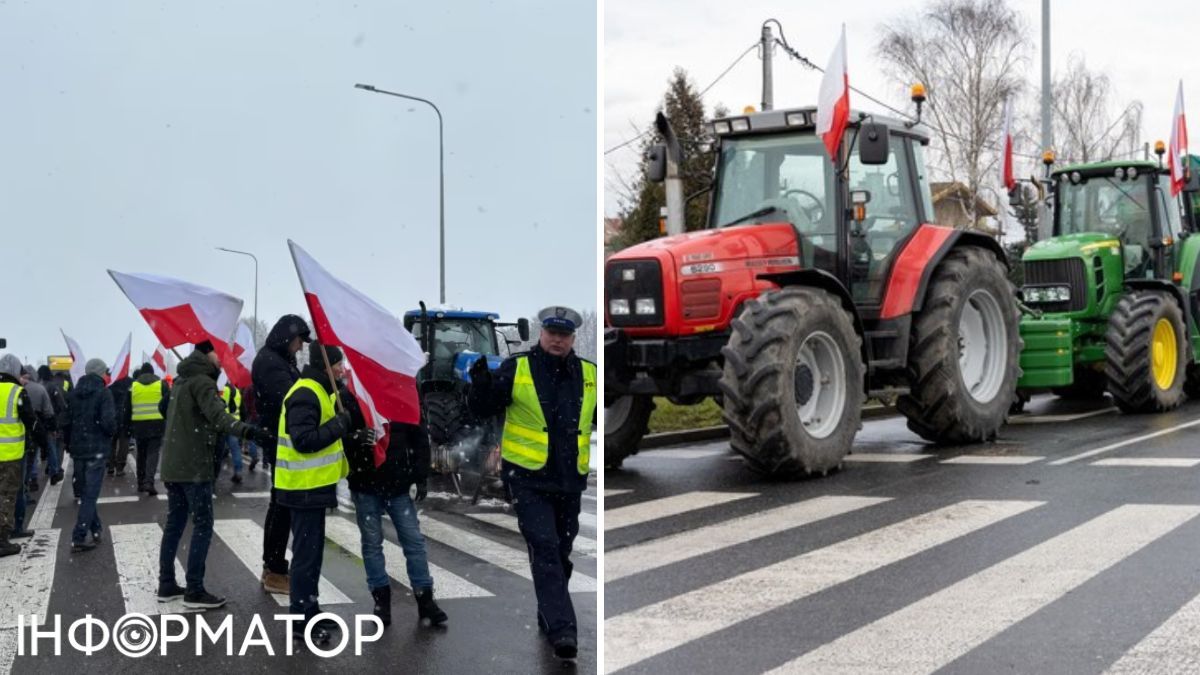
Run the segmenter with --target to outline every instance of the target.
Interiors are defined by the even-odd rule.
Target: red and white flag
[[[318,338],[322,343],[342,347],[350,366],[381,417],[391,421],[415,424],[420,420],[419,398],[415,378],[418,371],[425,363],[425,357],[417,341],[404,327],[401,321],[380,305],[325,270],[296,243],[288,241],[299,278]]]
[[[60,329],[65,341],[72,359],[72,364],[69,371],[72,382],[77,383],[85,374],[85,368],[86,358],[76,341],[68,336]]]
[[[1011,192],[1016,186],[1016,181],[1013,162],[1012,112],[1010,99],[1006,99],[1003,110],[1003,123],[1001,143],[1002,154],[1001,163],[1001,179],[1007,191]]]
[[[849,87],[846,52],[845,26],[843,23],[841,36],[824,72],[820,87],[817,108],[816,133],[822,137],[825,146],[831,158],[837,163],[837,151],[849,121],[850,113]]]
[[[1171,195],[1175,197],[1183,188],[1187,179],[1185,165],[1187,161],[1188,145],[1182,82],[1180,81],[1177,93],[1172,123],[1169,150]]]
[[[131,356],[130,352],[131,342],[131,334],[128,335],[116,359],[110,368],[111,379],[111,383],[122,379],[129,376]]]
[[[160,378],[164,377],[167,373],[166,352],[165,348],[160,344],[156,349],[152,357],[151,362],[153,368],[156,376]]]
[[[239,322],[236,337],[231,351],[222,362],[223,372],[236,388],[245,389],[251,385],[251,371],[256,352],[250,329],[245,323]]]
[[[390,423],[385,421],[379,414],[369,393],[359,380],[355,371],[351,367],[348,371],[348,386],[351,392],[357,400],[366,425],[375,430],[377,439],[373,449],[373,458],[375,467],[379,467],[385,461],[390,432]]]
[[[243,300],[219,291],[173,278],[147,274],[128,274],[109,270],[109,274],[142,315],[163,346],[170,348],[186,344],[196,344],[207,340],[211,342],[222,362],[230,350],[229,339],[234,333],[243,305]]]

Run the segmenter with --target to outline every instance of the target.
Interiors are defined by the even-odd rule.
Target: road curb
[[[639,450],[659,448],[679,444],[721,439],[728,438],[730,434],[728,426],[723,425],[705,428],[649,434],[644,437],[639,445]],[[863,407],[862,414],[862,420],[875,419],[896,416],[898,412],[894,406],[876,406]]]

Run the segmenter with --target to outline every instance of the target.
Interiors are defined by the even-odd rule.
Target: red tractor
[[[995,240],[981,233],[929,224],[934,214],[923,150],[930,140],[914,124],[854,112],[834,163],[815,131],[815,108],[762,111],[713,121],[714,163],[706,229],[644,242],[610,257],[605,270],[606,315],[605,462],[613,468],[638,449],[657,395],[686,406],[715,396],[730,428],[732,445],[756,472],[790,477],[835,469],[851,449],[865,397],[894,397],[911,430],[932,442],[954,444],[992,440],[1006,419],[1020,371],[1019,314],[1004,252]],[[654,180],[666,177],[666,157],[682,155],[664,119],[659,121],[669,144],[655,148]]]

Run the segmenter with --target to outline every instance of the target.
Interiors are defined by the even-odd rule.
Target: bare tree
[[[877,53],[889,74],[904,84],[920,82],[927,88],[926,122],[934,131],[929,158],[931,173],[943,179],[963,183],[974,196],[986,185],[993,185],[999,154],[997,135],[1006,99],[1015,99],[1022,92],[1029,45],[1023,20],[1004,0],[934,0],[917,17],[895,18],[882,28]],[[975,200],[969,200],[970,222],[976,222]]]
[[[1066,69],[1055,78],[1053,88],[1053,125],[1059,159],[1068,162],[1089,162],[1128,157],[1137,152],[1140,141],[1142,106],[1141,101],[1133,100],[1116,112],[1112,104],[1113,92],[1110,80],[1106,74],[1088,69],[1085,59],[1081,55],[1072,54]]]

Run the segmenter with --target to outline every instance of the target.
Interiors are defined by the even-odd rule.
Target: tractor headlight
[[[652,315],[656,313],[656,306],[654,298],[638,298],[635,302],[635,313],[639,315]]]
[[[1037,286],[1035,287],[1024,287],[1023,294],[1026,302],[1031,303],[1050,303],[1069,302],[1071,295],[1069,286]]]
[[[1129,180],[1133,180],[1137,177],[1138,173],[1137,168],[1131,167],[1127,169],[1126,175]]]
[[[1117,168],[1114,173],[1115,177],[1119,180],[1125,180],[1125,170],[1122,168]]]
[[[715,121],[712,126],[714,134],[718,135],[722,135],[730,133],[730,125],[728,121]]]
[[[630,310],[629,301],[626,299],[611,299],[609,306],[609,311],[611,315],[630,315]]]
[[[734,132],[748,132],[750,129],[749,119],[745,118],[735,118],[730,121],[731,130]]]
[[[622,277],[622,281],[631,282],[636,280],[636,268],[626,268],[621,270]]]

